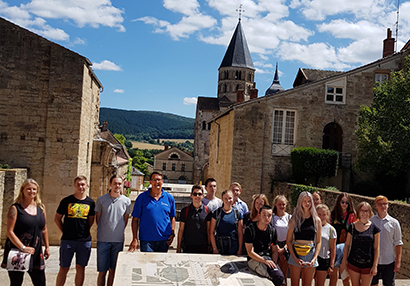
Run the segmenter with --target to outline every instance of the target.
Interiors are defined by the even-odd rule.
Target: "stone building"
[[[102,90],[102,85],[91,68],[91,63],[87,58],[16,25],[0,17],[0,163],[7,163],[13,168],[27,168],[29,177],[36,179],[40,183],[42,200],[45,204],[49,221],[48,226],[51,244],[59,243],[60,233],[56,226],[52,223],[58,204],[63,197],[73,193],[73,179],[80,174],[90,179],[94,140],[99,132],[98,124],[99,114],[99,97]]]
[[[169,148],[166,144],[165,150],[159,153],[154,155],[154,171],[162,173],[164,182],[166,183],[193,184],[193,157],[176,147]]]
[[[198,97],[195,122],[194,131],[195,140],[194,141],[194,183],[204,182],[208,176],[209,139],[210,129],[209,121],[221,112],[233,104],[258,97],[258,91],[255,87],[254,76],[255,70],[243,30],[240,18],[239,20],[224,57],[218,70],[218,78],[217,97]]]
[[[346,72],[315,72],[311,70],[299,70],[295,83],[295,88],[233,105],[211,120],[210,138],[209,167],[208,174],[216,179],[221,191],[234,181],[240,182],[243,190],[241,197],[250,204],[253,193],[269,193],[272,180],[284,181],[291,177],[290,151],[296,147],[313,147],[338,150],[341,155],[341,164],[338,171],[338,176],[328,183],[349,192],[352,163],[358,158],[357,141],[355,133],[360,105],[370,105],[373,99],[373,89],[375,82],[388,79],[391,73],[402,69],[404,65],[404,58],[410,53],[410,49],[404,49],[394,55],[394,50],[381,59]]]

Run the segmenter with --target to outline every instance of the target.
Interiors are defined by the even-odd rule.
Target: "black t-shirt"
[[[183,237],[185,246],[202,245],[208,245],[207,228],[207,223],[210,219],[211,214],[208,209],[208,214],[203,204],[202,203],[199,209],[195,208],[192,203],[190,205],[185,207],[181,210],[180,217],[180,221],[185,223]],[[186,212],[188,208],[188,213]]]
[[[256,222],[246,227],[244,237],[244,243],[253,243],[254,252],[260,255],[270,256],[272,255],[271,248],[271,244],[276,245],[277,243],[277,235],[275,229],[269,224],[266,229],[267,230],[261,231],[257,226]],[[252,233],[251,228],[255,229],[254,230],[254,237],[252,237]]]
[[[376,225],[372,223],[366,231],[360,232],[355,228],[353,224],[349,226],[348,231],[352,236],[351,249],[347,260],[351,264],[359,268],[370,268],[373,266],[374,254],[374,235],[380,232],[380,229]]]
[[[61,200],[57,210],[57,213],[64,216],[63,225],[63,231],[62,240],[85,241],[90,241],[91,239],[89,221],[89,216],[95,216],[95,204],[93,200],[87,196],[84,200],[77,199],[73,194]]]

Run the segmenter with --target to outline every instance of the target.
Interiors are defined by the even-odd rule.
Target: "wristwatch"
[[[23,247],[19,250],[22,252],[23,252],[25,248],[24,244]]]

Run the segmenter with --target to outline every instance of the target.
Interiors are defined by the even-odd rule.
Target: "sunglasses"
[[[341,204],[344,204],[349,205],[349,202],[347,201],[341,201]]]
[[[192,193],[193,196],[201,196],[204,194],[200,193]]]

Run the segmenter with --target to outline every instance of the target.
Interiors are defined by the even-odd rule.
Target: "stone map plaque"
[[[213,255],[211,254],[188,254],[166,253],[144,253],[138,252],[132,253],[124,252],[120,252],[119,256],[114,284],[116,286],[153,285],[182,285],[186,286],[203,285],[211,286],[215,285],[262,286],[274,285],[267,279],[259,276],[247,268],[246,257]]]

